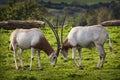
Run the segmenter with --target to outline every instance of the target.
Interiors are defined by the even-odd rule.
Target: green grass
[[[28,50],[24,51],[23,56],[22,54],[24,64],[26,68],[23,71],[21,68],[19,60],[17,58],[19,65],[19,70],[17,70],[16,71],[14,62],[13,53],[8,49],[9,43],[9,37],[12,31],[13,30],[7,31],[9,30],[0,30],[0,80],[120,80],[120,32],[120,28],[112,27],[107,28],[111,36],[114,52],[117,54],[111,54],[110,50],[109,50],[107,40],[105,44],[105,49],[107,53],[107,54],[104,66],[102,69],[98,70],[96,70],[94,69],[96,65],[99,58],[98,54],[96,49],[94,48],[91,50],[87,49],[83,49],[82,54],[82,64],[84,68],[83,70],[79,70],[72,59],[71,58],[71,50],[69,50],[68,62],[63,62],[62,55],[60,54],[58,58],[58,61],[55,67],[52,67],[50,63],[50,61],[47,55],[42,51],[41,52],[41,62],[43,69],[42,71],[38,70],[37,61],[37,54],[35,54],[35,58],[33,62],[33,70],[31,71],[29,71],[30,58],[30,50]],[[49,28],[45,28],[47,29],[41,29],[45,35],[47,39],[54,48],[56,51],[56,45],[57,47],[56,41],[52,32]],[[64,31],[64,40],[67,35],[71,28],[65,28]]]

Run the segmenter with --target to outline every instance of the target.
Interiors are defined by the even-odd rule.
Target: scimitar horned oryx
[[[95,25],[91,26],[82,26],[82,27],[80,26],[72,28],[67,37],[63,43],[61,48],[61,52],[63,55],[65,61],[67,61],[68,51],[69,48],[73,48],[74,55],[73,57],[74,61],[80,69],[82,65],[81,62],[81,54],[82,56],[81,52],[82,48],[90,48],[94,46],[96,46],[97,49],[99,54],[100,59],[99,60],[96,68],[98,69],[102,67],[103,67],[104,62],[106,55],[104,48],[104,41],[105,43],[106,39],[109,39],[109,47],[112,52],[112,47],[109,35],[106,29],[101,25]],[[79,62],[76,61],[75,56],[76,53],[75,52],[77,47],[79,54]]]
[[[42,67],[40,63],[40,50],[43,50],[49,57],[52,65],[55,66],[56,62],[57,62],[57,58],[59,54],[60,49],[59,46],[60,48],[60,43],[58,34],[56,32],[53,28],[53,26],[49,21],[44,18],[43,18],[48,24],[54,33],[57,40],[57,51],[55,52],[51,45],[50,45],[48,41],[45,37],[41,30],[37,29],[38,28],[26,29],[17,29],[12,32],[10,38],[10,47],[12,51],[13,49],[14,57],[14,58],[16,69],[18,69],[17,61],[16,59],[17,47],[21,49],[20,50],[19,55],[18,54],[21,64],[23,70],[24,68],[24,67],[22,59],[22,54],[25,49],[31,49],[31,59],[30,66],[30,70],[32,70],[32,62],[34,58],[34,53],[36,49],[38,53],[38,65],[39,69],[42,69]]]

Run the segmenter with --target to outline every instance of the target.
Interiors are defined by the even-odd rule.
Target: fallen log
[[[120,26],[120,20],[108,20],[110,21],[105,21],[101,23],[101,25],[106,26]]]
[[[32,28],[45,27],[45,22],[36,20],[10,20],[6,21],[1,21],[0,24],[0,29],[12,30],[18,28],[22,28],[27,29]]]

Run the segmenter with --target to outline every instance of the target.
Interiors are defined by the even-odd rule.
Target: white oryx
[[[24,66],[22,60],[22,56],[23,50],[27,49],[31,49],[31,56],[30,71],[32,68],[32,61],[34,58],[34,53],[36,49],[38,52],[38,66],[41,70],[42,68],[40,62],[40,50],[43,50],[49,57],[52,65],[55,66],[57,60],[57,56],[58,52],[57,54],[50,45],[48,41],[46,39],[44,35],[41,30],[40,30],[36,28],[31,28],[33,29],[17,29],[13,31],[10,37],[10,47],[12,51],[13,49],[14,54],[14,58],[16,69],[18,69],[17,60],[16,62],[16,57],[17,47],[21,48],[20,49],[19,56],[18,54],[21,64],[23,70],[24,68]]]
[[[14,58],[16,69],[18,69],[17,60],[16,62],[16,57],[17,47],[21,48],[20,49],[19,56],[18,54],[21,64],[23,70],[24,68],[23,62],[22,60],[22,56],[23,50],[27,49],[31,49],[31,58],[30,67],[30,71],[32,68],[32,61],[34,58],[34,53],[36,49],[38,52],[38,65],[39,69],[42,69],[42,67],[40,63],[40,50],[43,50],[49,57],[52,65],[55,66],[57,60],[57,56],[59,53],[59,51],[55,52],[52,47],[51,47],[49,43],[46,39],[44,35],[41,30],[40,30],[36,28],[31,28],[33,29],[17,29],[13,31],[10,37],[10,47],[12,51],[13,49],[14,54]]]
[[[112,50],[112,46],[111,44],[109,35],[106,29],[101,25],[95,25],[91,26],[80,26],[72,28],[72,29],[69,33],[66,39],[63,43],[61,48],[61,52],[63,55],[65,61],[67,61],[68,51],[69,48],[73,48],[73,50],[74,54],[72,58],[73,58],[78,67],[81,68],[81,52],[82,48],[93,48],[91,47],[96,46],[97,49],[99,54],[100,58],[99,60],[96,68],[100,68],[103,67],[104,62],[106,55],[104,48],[104,41],[105,43],[106,39],[109,39],[109,45],[111,52]],[[75,53],[77,47],[79,54],[79,62],[76,61],[75,57],[76,51]]]

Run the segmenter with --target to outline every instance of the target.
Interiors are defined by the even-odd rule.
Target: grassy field
[[[105,45],[105,49],[107,54],[104,66],[102,69],[98,70],[96,70],[94,69],[97,63],[99,57],[96,49],[94,48],[91,50],[87,49],[83,49],[82,54],[83,52],[82,59],[82,63],[84,68],[83,70],[79,70],[72,59],[71,58],[71,50],[69,50],[69,53],[68,62],[63,62],[62,55],[60,54],[58,58],[58,61],[55,67],[52,67],[50,63],[50,61],[47,55],[42,51],[41,52],[41,62],[43,69],[42,71],[38,70],[37,61],[37,54],[35,54],[35,58],[33,62],[33,70],[31,71],[29,71],[30,58],[30,50],[24,51],[23,55],[23,59],[25,67],[26,67],[25,70],[22,70],[20,64],[19,60],[18,59],[19,66],[19,70],[17,70],[16,71],[14,62],[13,53],[8,49],[9,43],[9,37],[12,31],[13,30],[7,31],[9,30],[0,30],[0,80],[120,80],[120,32],[120,28],[114,27],[107,27],[107,29],[109,32],[111,36],[114,53],[116,53],[117,54],[112,54],[109,49],[108,46],[108,41],[106,41]],[[43,32],[50,43],[54,48],[55,50],[56,48],[56,41],[52,32],[49,28],[45,28],[47,29],[42,29]],[[71,29],[70,27],[64,29],[64,40],[70,29]]]

